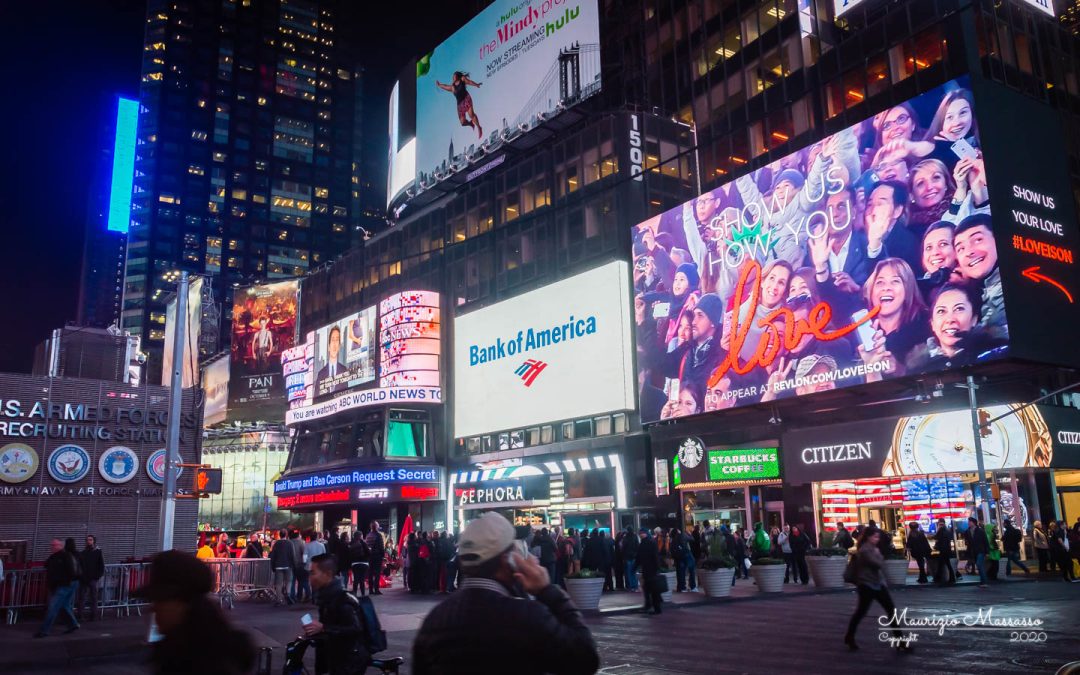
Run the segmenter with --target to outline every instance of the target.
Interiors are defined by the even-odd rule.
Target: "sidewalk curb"
[[[757,594],[751,594],[737,597],[713,598],[702,595],[701,599],[679,602],[670,602],[664,603],[665,610],[680,609],[684,607],[697,607],[709,605],[723,605],[762,600],[770,600],[783,599],[789,594],[797,597],[808,596],[829,595],[843,593],[852,593],[856,588],[852,585],[846,585],[841,588],[820,588],[788,594],[783,593]],[[631,607],[619,607],[582,612],[588,617],[598,617],[642,613],[642,609],[639,605]],[[903,590],[915,589],[921,591],[931,588],[941,590],[934,583],[922,584],[905,584]],[[1011,580],[1004,583],[1024,583],[1037,582],[1037,578]],[[962,582],[954,585],[960,587],[969,586],[978,588],[977,582]],[[894,591],[902,590],[898,588],[889,588]]]

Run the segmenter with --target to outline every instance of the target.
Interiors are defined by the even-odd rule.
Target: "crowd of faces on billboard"
[[[397,294],[380,302],[380,387],[440,386],[439,361],[441,348],[439,293],[427,291],[412,291]]]
[[[416,85],[416,169],[421,176],[455,165],[462,166],[471,163],[472,151],[484,144],[498,144],[503,134],[534,126],[540,114],[553,114],[562,106],[578,102],[563,96],[559,54],[570,52],[577,59],[581,99],[600,90],[599,45],[599,14],[596,0],[497,0],[418,62]]]
[[[912,374],[964,366],[1005,355],[1009,336],[974,99],[965,79],[955,80],[861,122],[634,227],[633,239],[635,310],[642,420],[647,422],[792,397]]]
[[[236,420],[261,419],[280,419],[284,408],[284,384],[281,362],[281,352],[295,345],[298,281],[292,280],[239,289],[235,292],[233,305],[229,397],[229,418]]]
[[[314,363],[315,373],[315,397],[323,396],[371,382],[375,377],[375,328],[376,310],[373,306],[327,325],[316,331]]]

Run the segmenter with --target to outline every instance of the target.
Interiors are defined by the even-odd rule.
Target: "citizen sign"
[[[803,464],[813,464],[852,461],[872,458],[872,442],[865,442],[851,443],[803,448],[801,457]]]
[[[1076,431],[1068,431],[1062,430],[1057,433],[1057,439],[1059,443],[1070,445],[1080,445],[1080,432]]]

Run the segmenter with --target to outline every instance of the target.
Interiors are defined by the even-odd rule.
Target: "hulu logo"
[[[580,5],[572,9],[566,9],[563,16],[557,19],[553,22],[547,22],[545,26],[545,36],[550,36],[560,29],[561,29],[571,21],[579,16],[580,10]]]

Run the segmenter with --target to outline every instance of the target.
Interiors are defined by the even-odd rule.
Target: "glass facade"
[[[361,198],[361,165],[360,93],[363,80],[347,36],[334,32],[343,4],[334,0],[286,0],[273,4],[223,1],[215,3],[149,2],[144,43],[130,238],[125,274],[122,327],[142,336],[150,354],[150,378],[156,379],[163,334],[153,315],[162,312],[178,269],[211,277],[218,302],[230,303],[233,286],[261,279],[299,276],[359,241],[360,228],[378,226]]]
[[[287,525],[291,519],[289,512],[277,510],[272,488],[273,482],[284,470],[288,457],[288,436],[279,432],[255,432],[204,440],[202,455],[203,463],[222,470],[222,492],[199,502],[199,521],[214,529],[247,531],[278,528]]]

